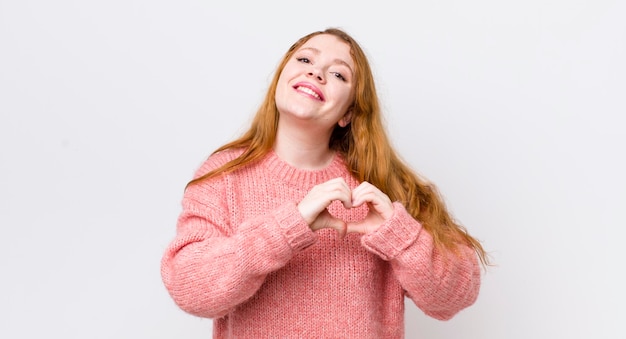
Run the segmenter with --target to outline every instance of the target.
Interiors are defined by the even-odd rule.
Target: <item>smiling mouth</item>
[[[319,100],[322,100],[320,96],[316,92],[311,89],[307,87],[302,86],[299,86],[295,87],[295,89],[300,92],[310,95]]]

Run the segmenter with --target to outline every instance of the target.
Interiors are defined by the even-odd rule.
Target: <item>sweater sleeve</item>
[[[394,202],[394,215],[376,231],[362,237],[362,245],[373,253],[390,262],[396,277],[407,293],[408,297],[426,314],[436,319],[447,320],[451,318],[463,309],[473,304],[477,299],[481,282],[481,276],[480,267],[476,253],[468,246],[459,245],[458,251],[442,251],[434,246],[432,235],[423,229],[421,224],[408,213],[402,204]]]
[[[227,200],[225,194],[226,186],[223,179],[212,179],[210,183],[189,186],[185,192],[182,202],[182,211],[178,219],[175,237],[166,250],[161,261],[161,273],[164,284],[176,304],[185,311],[200,317],[214,318],[226,315],[235,307],[252,297],[261,286],[267,274],[282,267],[299,251],[311,245],[317,239],[299,213],[295,203],[286,203],[267,213],[246,221],[239,225],[229,225]]]

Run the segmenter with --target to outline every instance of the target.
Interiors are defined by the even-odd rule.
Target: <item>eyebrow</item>
[[[352,69],[348,63],[341,59],[337,58],[333,60],[336,63],[344,65],[350,70],[352,74],[354,74],[354,70]],[[305,47],[298,50],[301,51],[308,50],[316,54],[320,54],[321,52],[319,49],[311,47]]]

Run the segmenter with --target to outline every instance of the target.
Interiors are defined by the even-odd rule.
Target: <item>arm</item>
[[[240,225],[229,225],[226,189],[223,179],[216,178],[207,183],[190,186],[185,192],[182,203],[182,210],[177,223],[177,234],[166,250],[161,263],[162,279],[173,300],[186,312],[203,317],[220,317],[226,314],[236,306],[253,296],[262,284],[267,274],[284,266],[298,251],[311,245],[315,240],[315,235],[301,217],[294,203],[287,203],[265,214],[244,222]]]
[[[448,251],[444,252],[435,248],[432,237],[405,209],[403,205],[397,202],[393,206],[393,215],[387,220],[375,231],[363,236],[362,241],[363,246],[383,259],[389,261],[398,280],[406,291],[408,296],[425,314],[440,320],[447,320],[451,318],[463,309],[473,304],[478,296],[481,281],[480,268],[477,257],[473,250],[466,246],[459,245],[458,251]]]

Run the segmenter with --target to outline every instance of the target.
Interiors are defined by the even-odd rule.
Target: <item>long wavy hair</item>
[[[342,154],[346,161],[349,171],[360,181],[366,181],[376,186],[393,200],[401,202],[412,216],[421,222],[425,230],[432,234],[435,246],[453,251],[458,244],[466,244],[474,249],[483,265],[489,265],[489,258],[479,241],[471,236],[463,226],[456,222],[447,209],[436,187],[419,176],[401,159],[393,148],[387,136],[382,119],[382,114],[371,69],[367,58],[361,47],[349,34],[338,28],[329,28],[325,30],[313,32],[301,38],[290,47],[279,64],[266,94],[251,123],[250,128],[238,138],[216,149],[213,153],[229,149],[244,149],[243,153],[232,161],[189,182],[188,186],[218,175],[222,173],[235,171],[262,158],[272,150],[276,138],[279,115],[275,100],[276,87],[282,70],[295,52],[312,37],[321,34],[333,35],[348,44],[355,66],[354,76],[355,94],[350,123],[344,127],[336,126],[331,135],[329,147]]]

